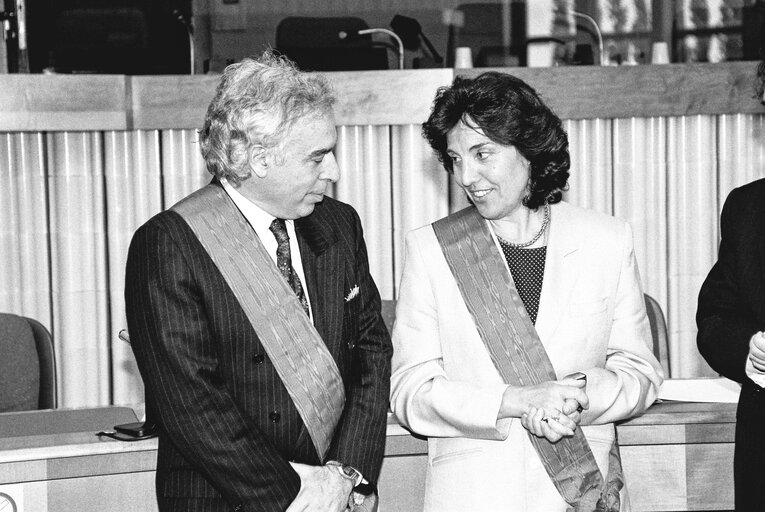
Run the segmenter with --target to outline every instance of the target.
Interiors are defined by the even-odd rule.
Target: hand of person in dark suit
[[[765,374],[765,334],[761,331],[754,334],[751,338],[749,344],[749,358],[755,370],[761,373]]]
[[[349,500],[353,487],[353,482],[349,479],[344,477],[333,468],[326,466],[314,466],[290,462],[290,466],[300,475],[301,484],[299,492],[285,512],[344,512],[348,509]]]

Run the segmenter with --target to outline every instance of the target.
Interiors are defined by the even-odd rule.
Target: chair
[[[396,300],[382,300],[382,305],[381,312],[384,322],[390,334],[392,331],[395,320]]]
[[[527,61],[526,54],[526,3],[513,1],[510,5],[510,49],[503,48],[503,6],[501,2],[464,4],[456,7],[462,22],[449,25],[447,46],[447,67],[453,67],[455,60],[455,48],[460,47],[470,47],[475,67],[497,67],[507,65],[504,54],[509,53],[510,57],[517,61],[517,65],[525,66]]]
[[[652,336],[654,355],[659,361],[664,371],[665,378],[670,378],[670,373],[668,347],[668,332],[665,317],[659,303],[653,298],[647,294],[644,294],[644,298]]]
[[[363,19],[355,17],[286,17],[278,25],[276,31],[276,50],[289,58],[305,71],[338,71],[388,69],[388,59],[385,47],[376,47],[370,35],[358,35],[357,31],[370,28]]]
[[[49,331],[38,321],[18,315],[0,313],[0,412],[18,411],[57,408],[56,390],[56,371],[53,341]]]

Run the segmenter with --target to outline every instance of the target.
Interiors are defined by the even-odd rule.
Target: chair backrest
[[[668,344],[668,334],[666,321],[661,307],[657,301],[647,294],[644,294],[645,305],[651,331],[653,344],[653,351],[655,356],[659,361],[665,373],[665,378],[669,378],[670,374]]]
[[[644,298],[652,336],[654,355],[659,361],[664,371],[666,379],[670,377],[667,327],[664,315],[660,306],[657,301],[645,293]],[[396,300],[382,300],[382,315],[389,332],[392,332],[395,319]]]
[[[501,2],[472,3],[458,5],[454,10],[459,12],[462,23],[458,25],[450,25],[447,43],[447,66],[453,66],[456,47],[471,47],[475,67],[498,66],[503,66],[504,53],[507,51],[518,60],[518,65],[524,66],[526,62],[526,3],[514,1],[509,4],[510,14],[510,48],[506,50],[503,46],[503,22],[504,8]]]
[[[382,300],[382,308],[381,313],[386,326],[390,334],[392,331],[395,319],[396,300]]]
[[[388,69],[388,64],[386,49],[374,46],[370,35],[357,35],[357,31],[369,28],[368,24],[360,18],[354,17],[287,17],[280,21],[276,30],[276,49],[296,63],[299,68],[308,71],[338,71]],[[347,37],[341,38],[340,33],[344,33]]]
[[[17,315],[0,313],[0,412],[18,411],[55,408],[57,404],[56,397],[56,377],[55,356],[52,338],[48,330],[36,320]]]

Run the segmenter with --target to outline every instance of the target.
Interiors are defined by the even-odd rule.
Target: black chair
[[[280,22],[276,31],[276,50],[296,63],[304,71],[340,71],[388,69],[388,59],[386,46],[376,46],[370,35],[358,35],[358,31],[370,28],[365,21],[356,17],[287,17]]]
[[[20,411],[57,408],[56,390],[56,371],[54,347],[50,332],[38,321],[18,315],[0,313],[0,412]]]
[[[474,67],[497,67],[506,65],[505,60],[506,54],[515,59],[518,66],[525,66],[527,61],[526,54],[526,4],[522,2],[510,2],[510,48],[503,48],[503,5],[499,2],[491,3],[475,3],[459,5],[454,9],[460,13],[463,20],[461,24],[450,24],[447,43],[447,67],[453,67],[455,60],[455,48],[460,47],[470,47],[473,58]]]

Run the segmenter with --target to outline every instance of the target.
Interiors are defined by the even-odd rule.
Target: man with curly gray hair
[[[326,511],[371,510],[377,505],[375,491],[383,456],[392,346],[380,313],[380,297],[369,272],[367,254],[358,215],[352,207],[324,196],[340,174],[333,152],[337,141],[331,88],[323,76],[300,72],[289,60],[268,51],[256,59],[248,58],[225,69],[199,135],[201,149],[213,182],[146,222],[133,237],[127,263],[126,306],[132,345],[146,387],[147,413],[158,423],[159,441],[156,488],[160,511]]]

